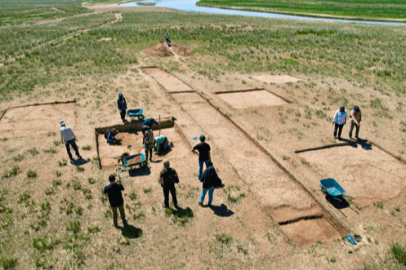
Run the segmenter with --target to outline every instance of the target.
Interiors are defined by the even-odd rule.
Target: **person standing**
[[[127,107],[126,99],[124,97],[122,93],[119,93],[119,96],[117,102],[118,107],[122,121],[125,123],[125,118]]]
[[[179,183],[179,180],[177,172],[172,168],[171,169],[170,164],[168,160],[164,160],[163,164],[163,168],[161,172],[160,173],[160,177],[159,181],[162,188],[163,188],[164,198],[164,204],[162,205],[165,209],[169,207],[169,191],[171,194],[172,198],[175,208],[178,208],[176,193],[175,183]]]
[[[108,196],[110,204],[113,214],[113,226],[117,228],[117,209],[119,210],[122,221],[124,226],[127,224],[127,220],[125,215],[124,206],[124,201],[122,196],[122,192],[125,188],[120,184],[122,183],[116,183],[115,180],[115,176],[110,174],[109,179],[110,184],[104,187],[104,194],[108,194]]]
[[[154,134],[152,130],[153,129],[147,129],[144,134],[144,141],[143,141],[145,148],[145,152],[146,160],[148,160],[148,156],[150,155],[150,161],[152,161],[152,151],[154,143]]]
[[[349,133],[349,137],[351,140],[352,136],[353,129],[354,127],[356,128],[355,137],[357,139],[359,139],[358,134],[359,136],[360,124],[362,116],[361,115],[361,111],[359,107],[358,106],[354,106],[351,112],[350,117],[351,121],[351,125]]]
[[[207,168],[211,158],[210,149],[211,151],[210,145],[205,142],[205,136],[203,135],[202,134],[199,138],[201,142],[192,148],[192,152],[196,153],[196,149],[198,151],[199,157],[199,161],[198,159],[199,165],[199,170],[198,179],[200,180],[202,173],[203,169],[203,165],[205,162]]]
[[[334,133],[334,137],[336,137],[337,133],[337,129],[338,131],[338,139],[341,139],[341,135],[343,127],[346,123],[347,115],[347,111],[346,111],[344,106],[341,106],[339,110],[337,110],[334,116],[333,120],[333,124],[335,124]]]
[[[82,158],[79,153],[78,148],[75,141],[76,139],[74,134],[72,130],[69,126],[66,126],[63,120],[59,120],[61,121],[59,122],[61,127],[60,131],[60,135],[62,143],[64,143],[70,160],[73,161],[73,159],[72,155],[70,151],[70,146],[72,146],[75,151],[75,153],[78,158],[78,159],[82,159]]]
[[[207,168],[202,175],[200,179],[201,183],[202,181],[203,187],[202,192],[200,200],[198,204],[203,207],[203,203],[207,192],[209,192],[208,206],[211,206],[213,199],[213,194],[216,187],[220,187],[222,186],[222,182],[220,178],[219,178],[215,169],[212,162],[208,162],[210,163],[207,166]]]

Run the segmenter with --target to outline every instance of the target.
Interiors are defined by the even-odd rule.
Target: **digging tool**
[[[348,252],[349,253],[351,254],[352,252],[352,250],[351,250],[347,247],[345,245],[342,241],[341,243],[342,245]]]
[[[161,125],[159,125],[159,135],[161,135]],[[160,118],[160,114],[159,117],[159,123],[161,123]]]

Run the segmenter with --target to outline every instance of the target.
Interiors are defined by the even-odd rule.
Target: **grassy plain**
[[[53,133],[37,138],[2,138],[0,159],[2,174],[0,196],[0,255],[2,268],[75,269],[79,268],[128,269],[184,268],[211,269],[282,268],[315,268],[404,269],[405,201],[404,197],[360,210],[359,225],[367,243],[354,250],[354,260],[349,260],[341,245],[341,239],[300,248],[290,242],[271,218],[261,215],[264,209],[254,203],[256,197],[242,181],[232,187],[245,195],[237,200],[222,191],[215,193],[216,198],[236,213],[227,224],[226,218],[208,214],[196,206],[201,187],[192,171],[183,174],[180,180],[186,182],[178,189],[182,206],[189,206],[194,210],[181,217],[177,212],[161,211],[162,195],[154,174],[126,182],[126,211],[131,224],[137,226],[132,231],[116,230],[111,227],[111,212],[101,191],[111,170],[100,171],[97,166],[94,127],[118,123],[115,101],[117,93],[123,90],[131,106],[142,107],[153,116],[185,114],[158,84],[146,76],[139,67],[146,65],[158,65],[184,78],[208,96],[217,86],[231,89],[259,87],[249,76],[256,73],[289,74],[309,77],[310,81],[302,85],[286,84],[273,90],[291,96],[297,108],[274,111],[282,127],[293,126],[277,133],[263,123],[255,129],[256,139],[283,148],[274,137],[283,136],[299,145],[312,145],[339,104],[352,105],[361,103],[366,123],[362,131],[377,139],[402,159],[406,158],[405,124],[406,84],[406,32],[403,27],[374,26],[334,23],[323,23],[162,12],[122,12],[122,21],[97,28],[107,22],[115,21],[115,13],[108,13],[68,19],[61,22],[44,25],[2,25],[0,47],[3,53],[0,71],[0,111],[21,104],[75,99],[77,103],[76,124],[75,129],[83,155],[91,157],[92,162],[81,169],[67,165],[64,147],[57,145],[58,135]],[[195,56],[177,61],[171,58],[161,59],[147,56],[141,51],[157,43],[168,30],[175,42],[198,52]],[[283,152],[279,158],[293,164],[291,170],[311,170],[306,163]],[[233,175],[229,182],[240,179],[215,150],[221,174]],[[254,119],[262,119],[264,112],[253,110],[243,112],[230,110],[231,117],[250,116]],[[252,219],[258,219],[262,227],[250,227]],[[400,244],[388,245],[396,235]],[[321,139],[328,144],[330,133]],[[154,173],[161,168],[156,163]],[[71,35],[85,29],[90,31]],[[251,209],[245,205],[257,206]]]
[[[299,14],[322,17],[325,16],[332,16],[351,17],[363,19],[406,19],[406,5],[404,1],[398,0],[383,1],[369,0],[355,0],[350,2],[342,0],[323,0],[311,1],[305,0],[293,1],[295,0],[281,1],[254,0],[244,1],[216,0],[200,0],[197,5],[209,6],[242,8],[248,10],[259,10],[271,12],[277,12],[295,14]]]

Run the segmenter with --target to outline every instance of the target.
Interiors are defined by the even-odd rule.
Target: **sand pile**
[[[192,56],[195,52],[186,48],[183,47],[173,42],[171,48],[170,46],[169,48],[165,41],[166,40],[162,40],[153,46],[149,48],[144,50],[144,54],[145,53],[150,56],[159,57],[166,57],[173,56],[176,54],[180,56]]]

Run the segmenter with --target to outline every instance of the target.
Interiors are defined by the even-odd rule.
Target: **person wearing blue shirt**
[[[344,106],[341,106],[339,110],[337,110],[334,116],[333,121],[334,126],[335,124],[334,133],[334,137],[336,137],[337,133],[337,129],[338,131],[338,139],[341,139],[341,135],[343,127],[346,123],[347,115],[347,111],[346,111]]]
[[[125,123],[125,117],[127,108],[127,104],[125,98],[124,98],[122,93],[119,93],[119,96],[117,102],[118,107],[122,121]]]
[[[151,128],[152,130],[152,126],[155,124],[159,126],[160,124],[153,118],[148,118],[144,121],[142,126],[148,126],[150,130]]]

